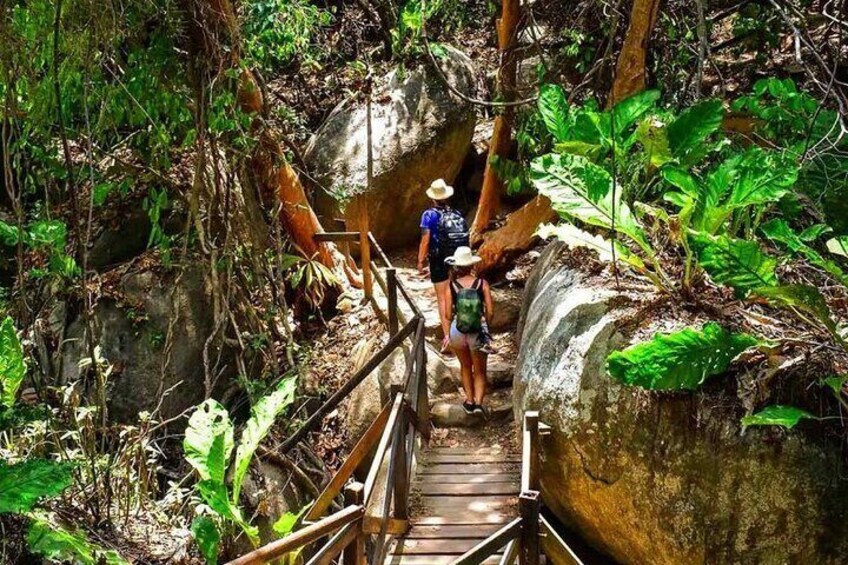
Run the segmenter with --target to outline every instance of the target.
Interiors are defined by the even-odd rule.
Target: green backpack
[[[483,300],[481,288],[481,280],[477,278],[469,288],[462,287],[457,281],[452,282],[456,328],[463,333],[476,333],[480,331],[482,327],[483,307]]]

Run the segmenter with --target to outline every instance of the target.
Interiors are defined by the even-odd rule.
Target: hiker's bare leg
[[[487,383],[487,354],[479,351],[473,351],[471,355],[473,370],[473,382],[474,402],[479,405],[482,405],[484,397],[486,393]]]
[[[445,312],[445,307],[447,300],[447,294],[449,291],[449,280],[439,282],[434,284],[437,301],[441,328],[449,327],[446,323],[448,319],[447,312]]]
[[[458,347],[453,349],[460,363],[461,373],[461,380],[463,389],[465,393],[465,400],[470,403],[474,402],[474,391],[472,377],[472,367],[473,363],[472,358],[472,354],[467,347]]]

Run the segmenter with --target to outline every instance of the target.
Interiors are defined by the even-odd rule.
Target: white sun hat
[[[453,256],[446,258],[445,261],[448,265],[463,267],[473,265],[483,260],[479,256],[475,255],[469,247],[465,246],[462,246],[457,248]]]
[[[427,189],[426,193],[428,197],[434,200],[443,200],[451,197],[455,190],[441,178],[439,178],[431,183],[430,187]]]

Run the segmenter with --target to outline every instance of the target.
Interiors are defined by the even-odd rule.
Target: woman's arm
[[[442,327],[445,337],[449,336],[450,332],[450,328],[453,316],[452,317],[453,299],[453,292],[451,288],[449,288],[443,304],[444,310],[442,313]],[[452,279],[449,279],[447,284],[452,285],[453,283]]]
[[[493,301],[492,297],[489,283],[483,279],[484,310],[486,320],[489,321],[492,319],[493,311]]]
[[[418,252],[418,263],[417,265],[419,273],[424,273],[426,269],[425,269],[427,257],[429,249],[430,237],[430,231],[426,229],[423,230]]]

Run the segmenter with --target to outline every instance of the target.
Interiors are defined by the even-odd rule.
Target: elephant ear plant
[[[538,112],[554,142],[552,152],[536,157],[529,166],[529,179],[538,193],[547,197],[562,223],[540,227],[540,237],[556,237],[569,246],[593,249],[602,261],[616,260],[652,282],[661,293],[694,298],[694,287],[708,277],[714,284],[732,288],[736,298],[786,309],[805,322],[826,329],[836,344],[848,350],[844,334],[819,287],[784,274],[784,266],[798,258],[841,285],[848,285],[848,276],[840,263],[848,254],[847,236],[830,237],[823,245],[816,242],[834,230],[826,224],[815,224],[797,233],[783,215],[786,201],[803,201],[798,184],[803,162],[798,153],[778,147],[736,146],[720,132],[725,111],[721,102],[708,99],[676,113],[658,106],[659,92],[644,92],[602,113],[593,102],[578,108],[569,104],[561,87],[548,85],[539,92]],[[685,328],[611,354],[606,362],[610,376],[626,384],[657,391],[694,390],[711,376],[725,372],[738,353],[761,342],[756,336],[731,332],[713,321],[700,328]],[[780,425],[790,428],[809,415],[793,407],[777,406],[746,418],[742,425]]]
[[[238,503],[243,482],[251,461],[260,443],[269,432],[278,416],[290,406],[294,400],[297,383],[296,377],[287,377],[280,381],[274,390],[254,404],[237,446],[234,441],[234,426],[225,408],[214,399],[209,399],[197,407],[189,420],[183,444],[186,458],[201,479],[196,485],[196,489],[205,506],[192,525],[192,530],[201,551],[209,563],[217,563],[218,546],[229,525],[234,525],[243,532],[254,545],[259,543],[258,529],[250,524],[244,516]]]

